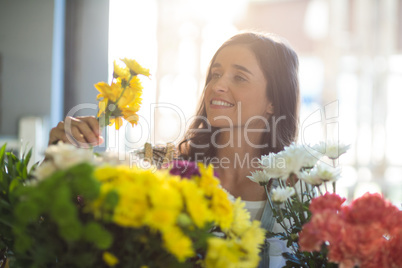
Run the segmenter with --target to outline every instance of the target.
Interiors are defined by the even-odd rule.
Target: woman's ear
[[[269,102],[266,109],[266,114],[270,115],[274,114],[274,105],[273,107],[272,102]]]

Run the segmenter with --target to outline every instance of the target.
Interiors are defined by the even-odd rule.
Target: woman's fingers
[[[103,137],[99,136],[100,131],[98,121],[93,117],[66,117],[65,121],[60,122],[57,126],[51,130],[49,138],[49,145],[61,140],[66,143],[73,144],[80,147],[87,148],[89,147],[89,145],[95,146],[104,142]]]
[[[94,128],[96,128],[96,125],[91,121],[93,120],[87,120],[90,118],[75,118],[70,117],[66,118],[66,132],[72,136],[80,146],[81,147],[86,147],[85,144],[90,144],[94,146],[99,144],[99,142],[98,135],[99,131],[100,130],[96,129],[92,129],[92,126],[89,124],[92,124]]]
[[[58,141],[62,141],[65,143],[71,143],[68,138],[64,130],[64,122],[60,122],[57,127],[51,129],[49,136],[49,145],[57,143]]]

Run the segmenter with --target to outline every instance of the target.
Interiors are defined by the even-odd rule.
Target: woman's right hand
[[[73,145],[84,148],[88,148],[91,146],[96,146],[101,144],[105,141],[101,135],[100,137],[100,129],[99,124],[96,118],[91,116],[86,116],[82,117],[66,117],[64,121],[59,122],[57,126],[51,129],[49,136],[49,145],[55,144],[59,141],[63,141],[65,143],[73,144]]]

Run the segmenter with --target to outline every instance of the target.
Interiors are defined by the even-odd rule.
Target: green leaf
[[[32,238],[24,233],[16,230],[13,231],[16,233],[15,246],[15,251],[22,253],[26,251],[31,247],[32,243]]]
[[[67,241],[76,241],[81,237],[82,233],[82,226],[78,220],[75,220],[71,221],[64,221],[63,224],[59,225],[59,233],[61,237]]]
[[[113,239],[112,235],[99,224],[95,222],[89,222],[84,228],[84,237],[87,241],[92,242],[100,249],[106,249],[110,247],[112,245]]]
[[[22,186],[22,183],[20,181],[21,178],[19,177],[15,177],[17,178],[14,178],[11,182],[9,186],[9,192],[12,193],[17,187]]]
[[[113,210],[117,205],[119,200],[119,196],[117,192],[114,190],[108,192],[105,198],[105,208],[108,209]]]
[[[7,144],[5,144],[1,147],[0,152],[0,165],[3,166],[4,162],[6,148]]]
[[[22,159],[24,166],[28,166],[28,164],[31,158],[32,154],[32,149],[30,149],[25,157],[24,155]]]
[[[23,224],[27,224],[29,222],[38,218],[40,213],[40,208],[34,202],[30,202],[30,200],[20,203],[15,207],[14,214],[17,220]]]
[[[93,171],[94,167],[91,164],[87,163],[81,163],[70,168],[67,172],[76,178],[81,177],[86,177],[91,175]]]

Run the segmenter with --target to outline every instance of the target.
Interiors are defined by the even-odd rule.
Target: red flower
[[[341,206],[346,200],[345,198],[341,198],[340,196],[335,194],[331,194],[327,192],[322,196],[316,198],[312,200],[312,201],[309,208],[312,213],[315,213],[320,212],[327,209],[332,210],[340,210]]]
[[[353,201],[349,207],[345,214],[345,220],[354,223],[368,224],[374,222],[380,222],[384,220],[387,216],[393,212],[395,207],[393,207],[391,203],[383,199],[383,197],[379,194],[372,194],[366,193],[361,197]]]
[[[384,226],[388,231],[391,236],[399,233],[402,227],[402,211],[398,210],[398,208],[394,206],[393,209],[389,209],[389,214],[386,215],[383,221],[383,224]]]
[[[397,233],[388,241],[386,251],[386,258],[388,261],[388,267],[396,268],[397,267],[402,267],[402,227],[400,227],[398,233]]]
[[[334,194],[327,193],[323,196],[316,198],[311,202],[310,209],[313,214],[309,222],[303,226],[302,230],[299,234],[299,241],[300,249],[304,251],[319,251],[323,243],[328,244],[328,260],[340,264],[340,267],[354,267],[357,265],[363,268],[380,267],[402,267],[402,212],[378,194],[366,194],[352,202],[350,206],[342,206],[345,200]]]
[[[326,241],[335,242],[339,237],[341,231],[342,225],[341,221],[338,215],[329,210],[325,210],[320,213],[317,213],[313,215],[309,223],[305,224],[302,230],[299,234],[299,245],[303,251],[319,251],[322,244]]]
[[[314,225],[308,223],[304,225],[302,230],[299,234],[299,241],[300,249],[303,251],[319,251],[322,243],[324,242],[321,237],[320,234],[320,230],[317,230]]]

